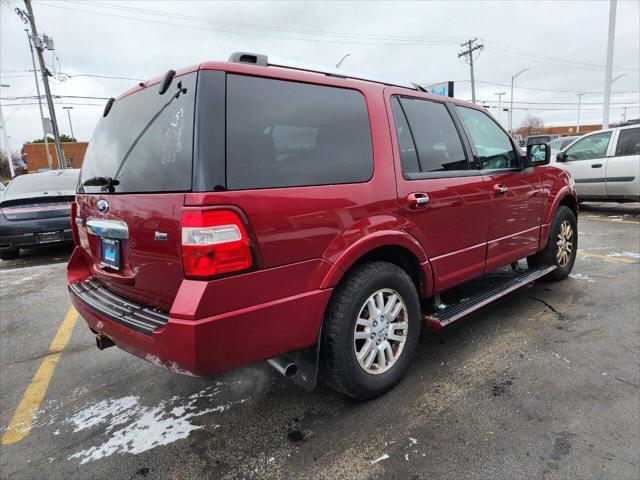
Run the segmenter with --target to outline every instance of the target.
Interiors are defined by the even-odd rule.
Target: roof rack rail
[[[230,56],[228,61],[234,63],[246,63],[261,66],[271,66],[325,74],[326,75],[338,78],[345,78],[369,81],[382,84],[407,88],[420,91],[426,91],[416,83],[392,79],[382,76],[353,72],[348,71],[336,68],[306,63],[296,62],[290,60],[274,58],[269,58],[265,55],[246,52],[234,52]]]

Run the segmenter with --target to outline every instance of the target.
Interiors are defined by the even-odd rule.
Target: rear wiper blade
[[[96,186],[103,187],[103,191],[107,190],[112,193],[115,191],[115,186],[119,185],[119,181],[110,177],[93,176],[95,177],[91,177],[83,182],[83,186]]]

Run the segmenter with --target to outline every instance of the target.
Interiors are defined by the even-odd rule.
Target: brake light
[[[76,246],[80,245],[78,230],[78,226],[76,222],[77,214],[77,209],[78,207],[75,201],[71,203],[70,213],[71,227],[72,236],[75,247]]]
[[[189,210],[182,213],[182,255],[184,274],[189,277],[208,277],[225,273],[246,270],[252,266],[252,257],[248,235],[243,221],[236,212],[229,210]]]

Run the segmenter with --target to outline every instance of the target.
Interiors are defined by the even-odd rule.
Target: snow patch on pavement
[[[202,408],[198,406],[199,400],[204,399],[200,402],[210,405],[212,400],[221,391],[216,387],[208,387],[185,398],[175,396],[168,400],[164,400],[153,406],[141,405],[139,396],[130,396],[99,401],[88,406],[73,415],[67,422],[72,424],[76,432],[103,426],[106,439],[102,444],[90,447],[70,455],[67,459],[79,459],[82,464],[118,453],[138,454],[162,445],[166,445],[188,437],[192,431],[205,427],[193,424],[190,420],[211,413],[222,413],[236,404],[245,402],[249,399],[243,399],[226,404]],[[212,425],[215,430],[220,425]]]
[[[575,279],[575,280],[584,281],[590,283],[595,283],[595,280],[592,279],[588,276],[583,274],[577,273],[572,273],[568,275],[570,276],[568,277]]]

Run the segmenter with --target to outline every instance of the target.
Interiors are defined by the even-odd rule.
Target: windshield
[[[159,95],[159,83],[115,101],[108,115],[100,119],[86,153],[81,175],[81,184],[94,177],[112,177],[120,183],[115,186],[115,193],[186,191],[191,189],[193,130],[196,78],[195,72],[174,78],[166,93]],[[102,186],[81,186],[81,191],[88,193],[105,193]]]
[[[4,193],[3,200],[8,200],[18,197],[22,198],[29,194],[33,194],[37,196],[45,192],[52,196],[74,194],[78,178],[79,170],[75,169],[68,169],[62,171],[43,173],[25,174],[14,178],[8,185]]]

